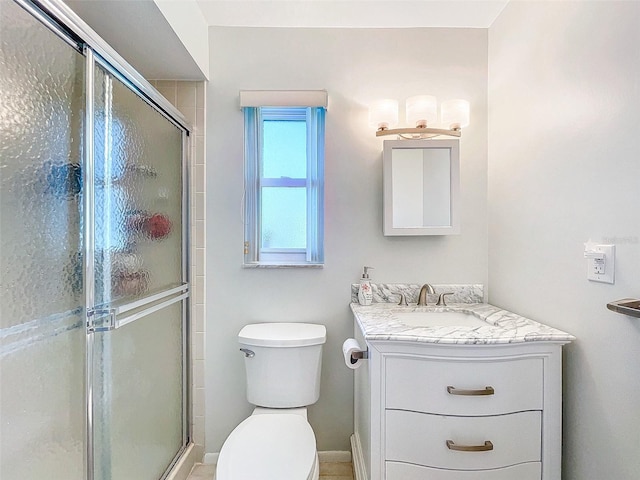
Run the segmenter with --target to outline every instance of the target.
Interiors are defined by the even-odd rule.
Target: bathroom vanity
[[[571,335],[493,306],[480,303],[459,303],[438,307],[399,306],[395,303],[375,303],[366,307],[352,303],[356,339],[368,352],[368,358],[355,372],[355,410],[352,446],[357,480],[560,480],[562,407],[561,348],[575,338]]]

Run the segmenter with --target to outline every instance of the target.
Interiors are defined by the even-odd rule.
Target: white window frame
[[[245,201],[244,211],[245,233],[243,266],[248,267],[317,266],[321,267],[324,263],[324,122],[325,110],[323,106],[298,107],[291,105],[282,105],[277,107],[263,106],[244,106],[245,126]],[[262,187],[305,187],[307,196],[307,248],[261,248],[261,197]],[[265,120],[305,121],[307,130],[307,178],[262,178],[263,124]]]

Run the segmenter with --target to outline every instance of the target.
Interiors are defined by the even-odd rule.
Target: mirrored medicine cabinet
[[[385,236],[451,235],[460,233],[459,205],[460,183],[459,140],[388,140],[384,142],[383,159],[383,187],[384,201],[383,228]]]

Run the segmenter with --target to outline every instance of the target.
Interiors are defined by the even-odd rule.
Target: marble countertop
[[[576,339],[573,335],[486,303],[454,303],[444,307],[430,306],[426,307],[408,306],[399,306],[394,303],[374,303],[369,306],[362,306],[357,303],[351,303],[351,309],[364,334],[366,341],[384,341],[389,340],[441,344],[485,345],[506,344],[543,341],[547,342],[568,343]],[[404,325],[395,314],[412,311],[421,312],[460,312],[470,314],[484,321],[487,325],[462,327],[458,326],[419,327]]]

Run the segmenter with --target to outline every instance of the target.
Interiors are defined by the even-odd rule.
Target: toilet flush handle
[[[255,356],[255,352],[254,352],[251,350],[244,348],[240,348],[239,350],[244,353],[246,358],[252,358]]]

